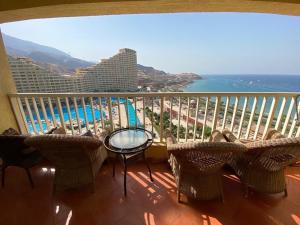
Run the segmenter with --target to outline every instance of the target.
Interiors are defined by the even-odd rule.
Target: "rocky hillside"
[[[187,85],[195,80],[198,80],[203,78],[199,75],[194,73],[191,73],[171,74],[161,70],[156,70],[155,68],[141,65],[138,65],[138,85],[145,89],[150,86],[151,91],[156,91],[164,89],[169,90],[178,90],[182,89]]]
[[[65,73],[66,72],[74,72],[76,68],[89,66],[94,63],[75,58],[64,52],[54,48],[38,44],[33,42],[27,41],[20,39],[4,34],[2,34],[6,50],[9,55],[13,56],[17,56],[28,57],[39,64],[49,67],[53,71]]]

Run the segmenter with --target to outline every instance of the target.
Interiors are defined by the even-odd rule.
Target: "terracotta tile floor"
[[[96,191],[93,195],[88,188],[77,190],[68,191],[55,196],[52,195],[53,171],[47,166],[33,168],[32,172],[36,187],[31,189],[24,171],[16,168],[8,168],[5,188],[0,189],[0,225],[82,225],[186,225],[201,225],[230,224],[248,225],[289,224],[293,225],[300,224],[300,167],[288,168],[287,177],[289,196],[284,199],[281,194],[269,196],[251,193],[248,200],[243,198],[241,185],[238,180],[228,174],[224,176],[224,184],[225,204],[214,201],[188,201],[184,198],[185,204],[177,204],[175,182],[167,164],[161,163],[151,165],[155,182],[150,182],[146,169],[143,164],[129,165],[128,192],[127,198],[123,197],[123,178],[120,166],[116,169],[116,178],[112,177],[111,166],[107,164],[103,166],[97,177],[96,186]]]

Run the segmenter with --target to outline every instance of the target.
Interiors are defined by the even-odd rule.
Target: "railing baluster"
[[[77,123],[79,132],[80,135],[82,131],[81,126],[81,120],[79,116],[77,101],[76,97],[73,97],[74,108],[75,110]]]
[[[17,97],[17,100],[18,106],[20,110],[24,123],[25,127],[27,131],[27,133],[31,133],[30,132],[27,122],[26,116],[24,110],[23,105],[21,101],[20,97]]]
[[[142,97],[143,111],[143,127],[146,128],[145,119],[145,101],[144,97]]]
[[[56,99],[58,110],[61,123],[62,127],[66,130],[65,122],[64,119],[64,115],[62,109],[60,98],[61,97],[57,97]]]
[[[25,97],[25,102],[26,108],[28,112],[30,120],[32,124],[33,130],[37,135],[38,133],[38,131],[37,131],[34,119],[32,113],[29,102],[27,97]]]
[[[190,106],[190,97],[188,97],[188,103],[186,115],[186,127],[185,131],[186,129],[185,136],[185,141],[187,141],[188,135],[188,126],[189,120]]]
[[[108,104],[107,102],[108,106],[109,117],[110,129],[113,130],[114,130],[114,127],[112,115],[112,104],[111,97],[108,97]]]
[[[212,124],[212,131],[216,129],[218,120],[218,116],[220,107],[220,101],[221,99],[219,95],[216,99],[214,112]]]
[[[172,109],[173,105],[172,102],[173,104],[173,98],[171,97],[169,98],[170,110],[170,117],[169,115],[170,119],[169,118],[170,124],[169,125],[170,133],[172,130],[172,115],[173,107]]]
[[[125,107],[126,113],[127,123],[127,127],[130,127],[129,115],[128,108],[128,100],[129,102],[128,97],[126,97],[126,103]]]
[[[18,111],[19,111],[18,109],[19,105],[18,107],[18,103],[17,99],[20,97],[14,96],[8,96],[8,98],[10,102],[15,118],[21,133],[28,133],[28,131],[26,128],[25,130],[23,125],[25,120],[23,118],[21,114],[19,115]]]
[[[95,115],[94,109],[93,98],[91,97],[89,97],[90,102],[90,106],[92,114],[93,123],[94,127],[94,132],[96,136],[97,134],[97,125]]]
[[[180,122],[181,108],[181,97],[179,97],[179,101],[178,105],[179,103],[178,116],[177,114],[178,118],[177,133],[177,141],[179,141],[180,127]]]
[[[164,126],[163,122],[164,106],[164,97],[161,97],[160,102],[160,142],[164,141],[163,140],[163,136]]]
[[[296,111],[298,114],[297,123],[296,124],[298,127],[297,132],[295,136],[295,137],[299,137],[300,135],[300,117],[299,119],[300,113],[300,102],[298,102],[297,105],[297,109],[296,110],[298,111]]]
[[[283,97],[281,104],[280,110],[278,114],[276,123],[275,128],[277,130],[279,130],[281,126],[281,123],[284,111],[286,104],[286,99],[287,101],[286,97]]]
[[[40,128],[40,132],[44,133],[44,131],[40,116],[36,101],[34,97],[31,98],[31,99],[33,103],[34,111],[36,115],[37,120]]]
[[[135,125],[136,129],[138,127],[137,120],[138,122],[137,111],[137,98],[136,97],[132,98],[134,99],[135,113]]]
[[[199,96],[197,99],[196,108],[195,114],[194,125],[193,138],[194,142],[196,138],[196,134],[198,123],[199,108]]]
[[[265,109],[266,103],[267,100],[265,96],[264,95],[260,111],[259,117],[256,125],[256,129],[253,137],[253,140],[256,140],[257,138],[257,136],[260,130],[261,124],[263,117]]]
[[[274,96],[272,101],[270,110],[268,114],[269,114],[267,120],[263,134],[262,138],[263,137],[264,138],[267,133],[267,132],[272,125],[275,112],[275,110],[277,107],[278,102],[278,98]]]
[[[255,96],[254,99],[252,107],[250,116],[247,129],[245,136],[245,139],[248,139],[251,131],[251,126],[252,128],[253,121],[256,111],[257,102],[258,102],[257,96]]]
[[[99,106],[100,113],[101,127],[103,129],[105,129],[104,116],[103,115],[104,111],[103,113],[102,102],[102,97],[100,96],[98,96]]]
[[[56,119],[53,108],[51,99],[52,98],[48,97],[48,102],[51,115],[52,119],[53,126],[56,127],[57,125]]]
[[[81,97],[82,108],[84,113],[85,122],[86,130],[89,130],[89,123],[86,111],[86,107],[84,97]]]
[[[65,97],[66,106],[69,120],[69,122],[71,129],[72,135],[74,135],[74,132],[73,121],[71,113],[70,108],[68,97]]]
[[[228,108],[230,103],[230,99],[227,95],[226,99],[226,103],[224,111],[223,121],[222,126],[222,130],[224,130],[226,126],[226,121],[228,112]]]
[[[238,134],[237,136],[239,140],[240,137],[242,132],[243,124],[244,120],[247,107],[248,99],[248,97],[245,97],[243,108],[242,113],[240,120],[240,122],[238,130]]]
[[[47,114],[45,107],[44,102],[42,97],[39,97],[39,100],[41,107],[44,119],[46,124],[47,130],[49,130],[49,126],[50,126]]]
[[[151,101],[152,99],[152,107],[151,105],[152,109],[150,110],[152,110],[151,123],[151,129],[153,134],[154,128],[154,100],[152,96]]]
[[[295,101],[295,99],[296,98],[292,97],[290,103],[287,114],[286,113],[286,117],[283,128],[281,133],[284,135],[285,135],[287,128],[289,123],[290,117],[292,113]]]
[[[210,99],[209,95],[206,100],[205,111],[203,123],[202,129],[202,133],[201,135],[202,143],[204,140],[205,132],[206,124],[207,120],[208,110]]]
[[[239,97],[236,97],[235,102],[235,103],[232,115],[231,122],[230,131],[233,132],[234,132],[234,126],[236,114],[238,110],[239,101]]]
[[[297,132],[295,137],[299,137],[300,135],[300,126],[298,126]]]
[[[121,122],[121,117],[120,104],[120,97],[117,97],[118,111],[119,126],[120,129],[122,127]]]
[[[290,128],[288,136],[289,138],[292,137],[292,136],[294,132],[295,127],[297,122],[297,117],[296,112],[292,120],[292,124]]]

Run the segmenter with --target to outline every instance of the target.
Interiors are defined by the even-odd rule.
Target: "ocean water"
[[[187,86],[184,90],[186,92],[296,92],[300,93],[300,75],[233,75],[208,75],[206,76],[201,76],[204,78],[202,80],[198,80],[191,84]],[[266,114],[269,112],[272,102],[272,98],[268,97],[267,100],[265,109],[264,113]],[[256,110],[257,114],[259,112],[262,104],[263,98],[259,96]],[[251,109],[254,101],[254,97],[249,97],[249,101],[247,105],[247,109]],[[242,109],[245,99],[246,98],[242,97],[239,99],[239,103],[238,107]],[[292,99],[288,97],[284,113],[285,114]],[[233,106],[235,101],[235,97],[230,97],[230,105]],[[279,112],[280,108],[278,107],[275,110],[275,116],[277,116]],[[278,105],[279,107],[284,98],[279,98]],[[222,97],[221,100],[224,104],[227,97]],[[294,115],[296,111],[295,106],[291,114]],[[213,97],[210,101],[216,101]]]
[[[202,80],[198,80],[191,84],[186,87],[183,91],[190,92],[300,92],[300,75],[237,75],[204,75]]]

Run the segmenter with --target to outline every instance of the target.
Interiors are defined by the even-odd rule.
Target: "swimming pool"
[[[131,127],[135,127],[136,123],[139,128],[141,125],[139,119],[135,117],[135,109],[133,106],[131,101],[128,101],[128,107],[129,126]],[[78,115],[81,122],[81,125],[85,126],[86,123],[84,114],[84,110],[81,104],[79,104],[77,108],[78,108]],[[88,123],[92,123],[93,119],[91,107],[90,105],[85,105]],[[62,106],[63,117],[65,122],[67,123],[69,122],[69,118],[68,111],[66,106]],[[31,109],[36,128],[36,129],[39,133],[41,129],[37,120],[37,117],[34,110],[32,109]],[[98,108],[94,106],[95,120],[99,122],[101,121],[101,116],[100,112],[101,112]],[[39,110],[40,114],[40,117],[42,121],[42,129],[47,132],[47,125],[44,117],[41,110]],[[71,120],[76,121],[76,112],[74,106],[70,106],[70,108]],[[27,123],[30,133],[34,133],[34,130],[29,116],[27,112]],[[59,114],[58,109],[57,107],[53,107],[54,115],[56,121],[60,123],[60,118]],[[46,113],[49,121],[53,121],[50,109],[46,106]],[[106,113],[103,110],[102,114],[104,121],[108,121],[109,119]],[[120,104],[126,104],[126,99],[120,99]],[[105,105],[106,103],[105,99],[103,99],[101,104]],[[114,103],[118,100],[112,98],[112,102]]]

